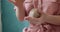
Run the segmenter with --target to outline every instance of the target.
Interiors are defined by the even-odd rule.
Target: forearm
[[[44,17],[44,22],[45,20],[48,24],[49,23],[57,25],[60,25],[60,16],[53,16],[49,15]]]
[[[19,7],[18,5],[18,10],[16,11],[16,15],[19,20],[22,21],[24,20],[25,14],[24,7],[23,6],[23,2],[20,2]]]
[[[58,6],[60,5],[56,4],[58,3],[52,2],[48,7],[46,11],[48,12],[45,12],[49,15],[45,15],[44,18],[45,18],[44,21],[46,21],[46,22],[58,25],[60,25],[60,16],[56,16],[57,13],[54,13],[58,11]],[[53,15],[54,14],[56,15]]]

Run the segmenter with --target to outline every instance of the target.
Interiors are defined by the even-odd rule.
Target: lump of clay
[[[38,9],[33,8],[33,10],[32,8],[29,14],[30,18],[31,17],[39,18],[40,16],[40,15],[37,10]]]

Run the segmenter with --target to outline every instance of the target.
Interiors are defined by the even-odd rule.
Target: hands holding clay
[[[12,2],[18,8],[18,11],[16,11],[16,15],[18,19],[22,21],[22,20],[24,20],[24,17],[26,20],[31,21],[33,24],[34,22],[44,23],[44,21],[46,21],[51,23],[59,25],[57,23],[60,23],[60,20],[59,19],[60,19],[60,16],[52,16],[52,15],[48,15],[48,14],[52,14],[58,9],[56,9],[58,5],[54,3],[52,4],[50,3],[50,4],[48,4],[49,2],[46,4],[45,2],[43,7],[43,10],[39,12],[39,11],[38,11],[39,9],[37,11],[38,12],[37,15],[39,15],[38,13],[41,13],[39,18],[36,18],[36,17],[30,17],[32,15],[32,16],[35,16],[33,15],[35,11],[30,12],[32,8],[33,9],[33,8],[38,8],[40,5],[37,4],[38,1],[36,0],[33,1],[33,0],[14,0],[14,1],[10,0],[10,2]],[[29,15],[27,17],[25,16],[26,15],[25,12]],[[45,11],[45,12],[48,11],[46,14],[43,13]],[[54,19],[58,19],[56,21]],[[31,13],[33,13],[33,14],[31,14]],[[58,22],[55,22],[58,21]],[[40,8],[40,9],[42,9]],[[40,1],[41,2],[41,1]],[[45,9],[45,10],[44,10]],[[47,10],[46,9],[47,9]],[[44,11],[43,11],[44,10]],[[45,10],[46,10],[46,11]],[[30,14],[29,14],[30,13]],[[36,14],[35,14],[36,15]],[[58,17],[58,18],[57,18]]]

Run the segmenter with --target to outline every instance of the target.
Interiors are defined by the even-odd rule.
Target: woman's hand
[[[33,11],[29,14],[29,16],[25,17],[25,20],[28,20],[30,23],[32,23],[32,24],[41,24],[41,23],[44,23],[43,19],[44,20],[44,17],[45,15],[43,14],[41,15],[41,14],[36,13],[37,11],[34,10],[34,12]],[[39,17],[37,18],[37,16]],[[35,14],[34,14],[35,13]],[[37,14],[38,14],[38,15]],[[39,16],[40,15],[40,16]]]
[[[60,25],[60,15],[51,15],[41,12],[41,14],[40,18],[31,17],[29,16],[25,18],[27,20],[31,22],[31,23],[38,24],[44,23],[48,23],[56,25]],[[35,13],[35,15],[36,15],[36,14]]]
[[[48,23],[56,25],[60,25],[60,16],[52,15],[50,15],[42,13],[42,14],[40,18],[28,17],[30,16],[24,18],[30,22],[30,23],[37,24]]]

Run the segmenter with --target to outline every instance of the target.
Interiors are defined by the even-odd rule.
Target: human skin
[[[23,4],[24,0],[16,0],[15,4],[13,1],[10,1],[16,5],[14,6],[16,6],[20,9],[17,11],[16,12],[17,18],[22,21],[23,19],[24,21],[24,18],[29,21],[39,21],[39,23],[45,22],[46,20],[47,23],[51,23],[56,25],[60,25],[60,16],[48,15],[51,13],[46,13],[46,14],[42,12],[39,12],[42,14],[40,18],[36,18],[28,17],[30,16],[25,17],[25,12],[23,6]],[[29,9],[28,7],[27,9]],[[30,1],[31,0],[29,0],[29,1]],[[53,8],[53,7],[52,6],[52,8]],[[52,11],[52,13],[53,13],[53,12]]]
[[[9,0],[10,2],[14,4],[14,6],[18,7],[18,10],[16,12],[17,19],[20,19],[18,20],[23,21],[25,16],[25,13],[23,5],[24,0],[15,0],[15,2],[11,0]]]

